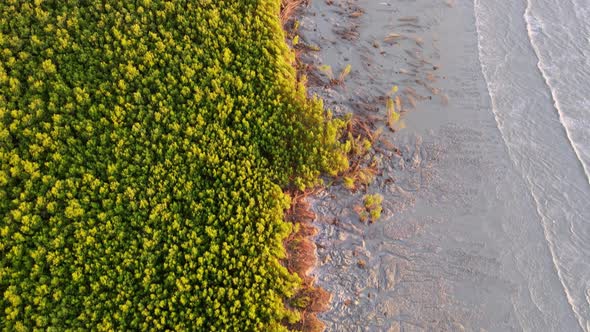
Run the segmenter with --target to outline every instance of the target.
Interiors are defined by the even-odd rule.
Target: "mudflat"
[[[352,191],[334,185],[311,201],[317,215],[319,264],[313,273],[321,286],[333,293],[332,309],[320,316],[330,331],[518,331],[581,330],[579,315],[573,310],[555,261],[555,249],[549,241],[538,199],[511,147],[515,143],[504,136],[482,68],[474,1],[335,1],[314,1],[300,14],[300,42],[315,49],[301,56],[304,62],[319,69],[309,74],[310,91],[319,95],[336,114],[352,113],[368,121],[381,135],[375,146],[380,163],[379,173],[369,186]],[[377,193],[384,197],[382,218],[374,223],[361,222],[357,212],[364,195]],[[400,98],[399,124],[393,132],[387,124],[387,98]],[[329,84],[331,77],[336,77],[350,65],[351,71],[340,85]]]

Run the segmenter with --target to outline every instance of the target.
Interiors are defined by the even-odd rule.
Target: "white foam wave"
[[[490,0],[474,0],[477,33],[480,63],[484,78],[486,82],[492,105],[492,110],[502,137],[512,161],[517,165],[521,163],[520,159],[527,156],[523,154],[523,143],[520,138],[511,136],[507,138],[511,129],[506,129],[503,120],[504,116],[499,113],[496,97],[493,92],[497,90],[497,79],[493,79],[499,67],[489,68],[484,60],[485,55],[489,59],[506,59],[507,55],[491,47],[486,48],[482,47],[483,36],[481,31],[482,23],[485,19],[480,11],[484,3]],[[529,191],[535,203],[538,216],[541,220],[545,238],[550,252],[553,265],[566,298],[572,312],[575,317],[580,328],[584,331],[590,331],[590,323],[583,318],[564,279],[564,272],[560,267],[557,252],[558,248],[552,236],[551,226],[556,223],[555,216],[546,215],[547,197],[540,197],[535,189],[539,186],[531,177],[531,175],[525,172],[521,174],[529,187]],[[589,173],[574,143],[568,130],[567,121],[564,117],[554,91],[550,85],[546,75],[541,67],[540,60],[537,64],[543,76],[545,83],[551,92],[555,108],[558,112],[560,121],[569,142],[582,168],[588,182],[590,183]],[[530,2],[527,2],[527,7],[525,15],[526,25],[530,40],[534,34],[543,32],[543,24],[530,15]],[[539,58],[538,48],[534,51]]]
[[[590,170],[583,160],[578,144],[573,140],[571,130],[576,125],[573,121],[568,121],[566,116],[565,116],[556,93],[556,89],[552,85],[546,70],[544,68],[550,68],[551,64],[544,63],[539,47],[535,41],[537,34],[543,33],[543,22],[534,16],[531,11],[531,4],[530,0],[526,0],[527,6],[523,16],[525,20],[530,43],[538,59],[537,66],[551,94],[554,103],[554,107],[558,113],[560,121],[565,131],[566,136],[586,176],[586,179],[590,185]]]

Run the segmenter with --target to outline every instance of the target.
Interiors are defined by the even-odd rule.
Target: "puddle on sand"
[[[336,114],[353,113],[369,119],[379,127],[386,127],[386,97],[393,86],[398,86],[404,109],[402,117],[408,127],[394,134],[385,128],[382,139],[397,146],[399,154],[381,145],[382,172],[367,189],[354,193],[337,186],[310,200],[318,217],[319,234],[316,238],[319,264],[313,273],[319,285],[333,293],[332,310],[320,315],[330,331],[487,331],[537,330],[563,327],[565,313],[563,298],[542,291],[557,286],[548,251],[542,244],[542,233],[531,198],[510,162],[494,119],[479,63],[472,1],[400,0],[395,1],[349,0],[313,0],[299,17],[301,43],[320,47],[320,51],[303,54],[303,62],[317,66],[330,65],[335,77],[350,63],[352,70],[342,86],[328,87],[329,78],[320,71],[311,74],[309,92],[320,95]],[[366,193],[381,193],[384,197],[382,219],[370,225],[360,222],[354,208]]]

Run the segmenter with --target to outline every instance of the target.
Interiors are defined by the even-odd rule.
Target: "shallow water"
[[[590,330],[590,215],[590,188],[588,180],[588,144],[590,137],[588,90],[587,82],[590,77],[590,69],[584,53],[590,50],[590,46],[579,41],[588,36],[588,23],[581,21],[579,16],[584,14],[571,6],[575,3],[541,1],[504,4],[477,0],[475,5],[478,22],[482,69],[487,81],[493,105],[493,110],[515,166],[525,181],[534,200],[555,269],[570,307],[582,330]],[[500,29],[491,27],[489,21],[499,23]],[[498,15],[503,10],[511,15]],[[586,15],[590,4],[586,4]]]
[[[527,0],[524,16],[529,40],[538,61],[537,65],[545,83],[565,131],[568,139],[585,172],[588,181],[590,181],[590,116],[590,86],[588,82],[590,78],[590,2],[577,0],[571,1],[544,0],[536,1]]]
[[[308,63],[331,66],[335,76],[349,63],[353,70],[342,87],[312,86],[311,91],[322,96],[337,113],[352,112],[373,119],[377,126],[385,126],[386,109],[383,97],[396,84],[407,111],[401,116],[407,127],[396,133],[385,130],[382,138],[402,150],[399,156],[381,143],[382,173],[367,190],[352,193],[336,186],[313,200],[320,230],[317,240],[320,263],[315,272],[319,284],[333,293],[333,309],[321,316],[331,331],[569,331],[590,330],[589,322],[590,228],[584,221],[590,220],[590,190],[579,151],[570,143],[580,136],[566,131],[562,121],[565,116],[555,110],[546,78],[538,68],[535,50],[528,39],[525,1],[410,1],[313,1],[301,16],[301,41],[322,47],[304,58]],[[380,193],[385,197],[383,218],[371,226],[360,222],[354,211],[365,193]],[[327,82],[328,78],[320,75],[309,82]]]

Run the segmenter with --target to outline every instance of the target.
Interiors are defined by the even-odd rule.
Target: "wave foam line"
[[[544,64],[542,61],[542,57],[538,46],[535,42],[533,25],[535,25],[542,33],[542,25],[538,23],[534,24],[533,21],[538,22],[532,13],[530,0],[526,0],[527,6],[523,16],[526,23],[528,38],[534,52],[537,58],[537,66],[544,80],[544,81],[550,92],[551,97],[554,103],[553,105],[557,112],[559,117],[559,121],[564,129],[567,138],[585,174],[588,183],[590,184],[590,171],[583,161],[574,141],[571,136],[570,130],[565,123],[564,115],[561,109],[561,107],[554,88],[551,84],[547,73],[543,68]]]
[[[536,21],[536,19],[532,13],[532,4],[530,0],[526,0],[526,8],[523,17],[526,23],[527,34],[529,41],[537,59],[537,67],[539,70],[550,93],[552,99],[554,103],[554,107],[558,114],[560,123],[564,130],[568,141],[573,150],[575,155],[583,170],[589,185],[590,183],[590,172],[587,168],[582,159],[568,128],[565,124],[564,116],[554,89],[550,83],[549,77],[543,67],[541,54],[538,46],[535,42],[533,27],[534,23],[531,21]],[[583,318],[574,302],[569,290],[565,284],[562,273],[557,262],[555,253],[552,245],[550,245],[552,259],[558,274],[560,282],[562,285],[566,295],[567,300],[571,307],[578,321],[578,323],[581,329],[587,332],[589,330],[584,327],[584,318]],[[536,26],[542,33],[542,25],[537,23]],[[536,197],[535,201],[538,206],[538,204]],[[545,236],[547,239],[547,234]]]
[[[573,302],[574,302],[569,290],[565,284],[563,277],[563,273],[559,267],[555,250],[555,244],[551,241],[549,236],[550,232],[546,225],[549,221],[545,215],[541,212],[539,199],[533,192],[531,179],[519,172],[528,185],[530,193],[535,203],[536,212],[540,216],[545,239],[547,243],[551,256],[552,262],[565,295],[568,303],[572,310],[582,331],[590,331],[584,328],[584,320],[577,309]],[[487,86],[488,94],[490,98],[492,107],[492,111],[503,141],[507,149],[512,162],[516,164],[514,156],[515,153],[508,143],[502,128],[503,128],[498,111],[496,102],[492,95],[492,86],[488,71],[482,59],[483,48],[481,43],[482,39],[480,28],[481,23],[478,8],[481,0],[474,0],[474,11],[476,23],[476,28],[478,43],[479,60],[483,76]],[[575,148],[567,130],[564,125],[565,131],[578,159],[584,169],[586,176],[590,184],[590,178]],[[527,8],[525,12],[529,11],[530,4],[527,0]],[[563,121],[559,108],[560,118],[560,122]],[[531,28],[527,21],[527,29]],[[545,75],[543,76],[548,84]],[[537,50],[535,52],[538,58]],[[557,99],[553,98],[554,102]]]

